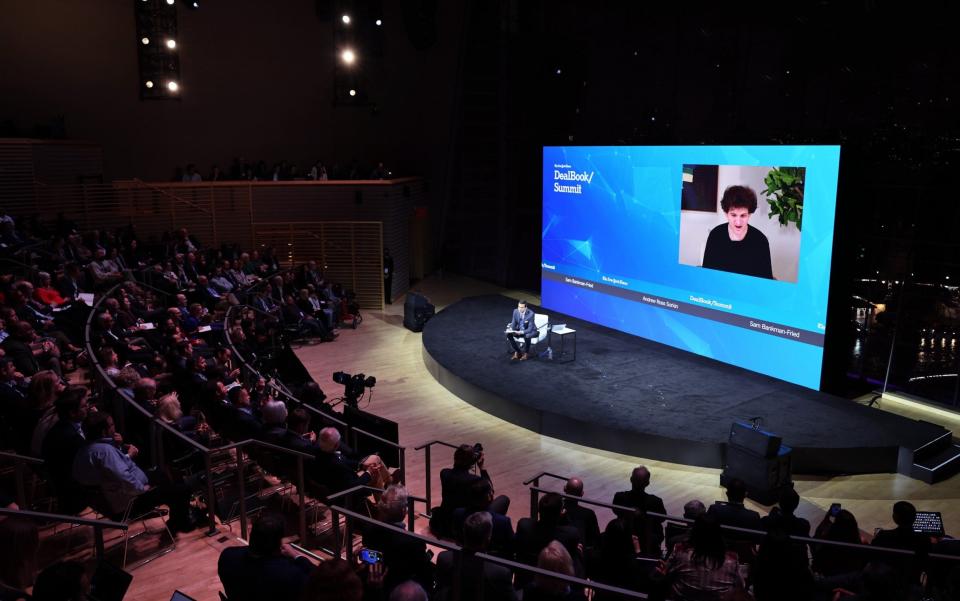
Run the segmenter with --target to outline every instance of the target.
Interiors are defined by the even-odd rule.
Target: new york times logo
[[[595,172],[577,171],[567,164],[554,164],[554,178],[553,191],[558,193],[573,194],[582,194],[582,183],[591,184],[594,176]],[[562,182],[583,182],[574,184],[560,183]]]

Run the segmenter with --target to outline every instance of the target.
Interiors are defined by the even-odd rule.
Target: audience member
[[[193,528],[190,515],[190,489],[184,485],[163,481],[157,473],[152,484],[147,475],[133,461],[139,451],[134,445],[118,446],[122,439],[116,432],[112,416],[102,413],[90,413],[82,423],[86,445],[77,452],[73,464],[73,478],[81,485],[96,489],[104,504],[100,509],[115,518],[123,515],[129,504],[133,503],[130,515],[139,515],[163,503],[170,508],[169,528],[173,531],[190,532]]]
[[[506,558],[512,559],[514,551],[514,532],[511,519],[507,516],[491,511],[490,507],[494,500],[492,484],[483,478],[472,481],[470,485],[470,500],[467,508],[459,508],[454,511],[453,518],[453,529],[456,540],[462,540],[462,526],[467,516],[479,512],[489,513],[493,524],[491,540],[489,547],[490,553]]]
[[[689,541],[691,527],[690,524],[698,517],[706,512],[706,508],[702,502],[698,500],[690,500],[684,506],[683,517],[692,522],[688,523],[668,522],[666,525],[666,552],[668,556],[677,544]]]
[[[893,568],[904,587],[918,586],[932,545],[929,535],[914,532],[913,527],[916,516],[916,509],[912,504],[906,501],[898,501],[893,505],[892,517],[896,527],[888,530],[880,530],[871,542],[873,546],[908,550],[913,551],[916,555],[901,557],[886,556],[883,560]]]
[[[798,548],[803,548],[790,540],[787,530],[775,525],[762,540],[756,558],[752,565],[751,578],[753,582],[753,590],[756,601],[809,601],[814,591],[814,578],[809,568],[806,554],[797,553]]]
[[[523,601],[586,601],[582,589],[571,587],[569,583],[558,579],[536,574],[530,584],[525,587],[523,594]],[[574,576],[574,562],[567,550],[562,544],[555,540],[549,543],[540,551],[537,561],[537,567],[568,576]]]
[[[584,576],[581,551],[582,543],[578,530],[567,522],[564,515],[562,497],[556,493],[546,493],[540,498],[538,506],[538,519],[522,518],[518,521],[516,539],[517,560],[534,566],[541,551],[553,540],[560,541],[573,558],[577,575]],[[518,574],[518,578],[525,581],[527,574]]]
[[[670,594],[670,598],[676,601],[693,601],[720,600],[735,589],[744,588],[744,582],[740,572],[736,553],[726,550],[719,521],[708,512],[695,520],[689,542],[680,544],[676,547],[668,560],[663,572]]]
[[[25,591],[34,585],[34,580],[37,576],[38,564],[39,533],[36,525],[29,520],[16,517],[0,519],[0,599],[23,599],[28,598]]]
[[[420,541],[403,535],[394,531],[381,528],[370,528],[363,533],[363,546],[381,552],[386,570],[383,591],[388,593],[396,586],[405,581],[413,580],[427,587],[431,587],[433,578],[431,562],[427,555],[426,545]],[[406,489],[399,485],[390,485],[382,494],[376,508],[378,520],[395,527],[406,530],[405,520],[408,510],[407,503],[408,497]]]
[[[517,596],[512,583],[512,574],[508,568],[476,558],[475,554],[486,552],[489,546],[492,530],[492,521],[489,513],[483,512],[470,515],[465,520],[463,530],[463,555],[461,559],[461,570],[459,592],[459,601],[517,601]],[[453,599],[454,573],[455,556],[452,551],[443,551],[437,557],[437,590],[436,601],[447,601]]]
[[[60,561],[45,568],[38,576],[33,591],[32,601],[83,601],[87,599],[91,589],[91,581],[83,564],[76,561]]]
[[[568,523],[573,526],[579,531],[581,539],[586,549],[598,548],[601,534],[596,514],[592,509],[580,505],[578,500],[567,497],[564,501],[564,510]],[[580,478],[572,477],[567,480],[564,487],[564,493],[571,496],[582,497],[584,493],[584,483]]]
[[[60,511],[67,513],[74,513],[82,509],[86,504],[82,494],[73,477],[73,466],[75,457],[84,444],[85,437],[82,425],[88,413],[88,390],[81,386],[71,386],[62,393],[55,402],[57,420],[46,435],[42,444],[42,456],[56,492]]]
[[[405,581],[394,587],[390,594],[388,601],[428,601],[428,596],[425,590],[419,583],[412,581]]]
[[[644,553],[650,557],[661,558],[661,546],[664,539],[663,528],[663,518],[651,516],[647,518],[646,513],[651,512],[661,514],[667,514],[661,498],[646,491],[649,485],[651,476],[650,471],[644,466],[638,466],[632,471],[630,480],[631,484],[631,490],[617,492],[614,496],[612,503],[617,505],[636,508],[643,519],[635,520],[634,525],[643,529],[633,532],[640,538],[644,548]],[[623,511],[614,511],[620,517]]]
[[[250,533],[249,546],[230,547],[222,551],[218,563],[218,574],[229,601],[268,601],[274,599],[297,599],[314,569],[313,564],[304,557],[297,555],[289,545],[283,542],[284,520],[282,516],[271,513],[262,513],[254,523]],[[310,597],[311,601],[321,597]]]
[[[479,447],[462,444],[454,451],[452,467],[441,470],[440,475],[442,497],[440,506],[431,522],[431,529],[437,534],[443,536],[451,534],[453,513],[456,509],[469,506],[471,499],[470,485],[476,480],[483,479],[492,482],[484,466],[485,455]],[[509,508],[509,499],[502,495],[493,500],[488,508],[491,511],[505,516]],[[480,474],[472,472],[475,465]]]
[[[300,601],[361,601],[364,597],[364,588],[363,583],[351,565],[340,559],[333,559],[321,563],[317,568],[313,570],[303,587],[302,593],[299,597]],[[271,594],[263,599],[292,599],[295,597],[283,597],[272,592]]]
[[[813,560],[812,565],[814,571],[824,577],[835,577],[846,574],[857,573],[862,570],[866,562],[866,556],[862,553],[855,552],[848,547],[841,547],[830,545],[814,545],[812,549]],[[826,512],[823,519],[817,528],[814,537],[828,541],[859,545],[863,542],[858,524],[853,514],[842,508],[835,517]]]

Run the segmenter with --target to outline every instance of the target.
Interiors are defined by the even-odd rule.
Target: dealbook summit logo
[[[558,193],[571,194],[582,194],[582,189],[583,183],[591,184],[595,173],[594,171],[587,172],[574,170],[570,164],[554,164],[554,176],[553,191]],[[574,184],[564,182],[580,182]]]

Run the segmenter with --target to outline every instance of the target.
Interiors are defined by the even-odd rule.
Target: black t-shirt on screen
[[[703,258],[703,267],[757,277],[773,279],[769,243],[765,235],[756,228],[749,225],[747,233],[741,241],[733,241],[729,238],[728,229],[728,224],[722,223],[711,230],[707,240]]]

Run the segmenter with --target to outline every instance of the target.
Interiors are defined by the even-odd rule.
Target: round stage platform
[[[538,433],[582,445],[657,460],[708,467],[722,467],[731,422],[760,417],[762,428],[780,435],[793,450],[793,473],[822,474],[897,472],[902,450],[917,449],[947,432],[941,426],[894,415],[841,398],[797,386],[559,314],[547,313],[552,324],[564,323],[577,330],[577,359],[567,362],[556,361],[558,341],[554,341],[554,361],[535,356],[547,347],[547,341],[535,346],[529,361],[512,361],[503,330],[517,301],[501,295],[468,297],[439,312],[426,325],[423,334],[423,356],[429,370],[440,383],[467,402],[501,418]]]

